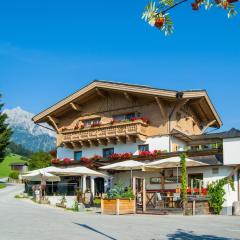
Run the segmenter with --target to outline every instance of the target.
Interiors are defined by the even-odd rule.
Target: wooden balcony
[[[136,142],[137,138],[144,142],[146,138],[146,129],[148,125],[140,120],[132,122],[124,122],[112,124],[107,124],[95,127],[90,127],[82,129],[72,130],[66,130],[60,134],[60,139],[59,144],[63,144],[67,147],[72,148],[80,147],[84,146],[89,147],[94,146],[98,146],[99,144],[106,145],[109,143],[117,144],[119,142],[126,143],[129,141]]]

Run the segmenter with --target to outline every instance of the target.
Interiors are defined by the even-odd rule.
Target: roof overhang
[[[178,91],[168,90],[148,87],[139,85],[127,84],[115,82],[111,82],[95,80],[86,86],[74,93],[60,101],[33,117],[33,120],[35,123],[46,122],[48,117],[53,115],[57,112],[60,111],[76,101],[81,102],[81,99],[99,89],[107,91],[111,91],[124,92],[131,94],[135,94],[148,96],[159,97],[163,99],[176,101]],[[219,127],[223,124],[209,97],[205,90],[192,90],[190,91],[182,91],[182,99],[189,99],[194,100],[202,99],[205,105],[209,110],[211,117],[216,122],[211,126]]]

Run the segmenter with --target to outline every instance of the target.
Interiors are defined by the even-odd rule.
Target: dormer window
[[[101,119],[100,118],[97,118],[93,119],[83,120],[84,127],[90,127],[94,125],[100,124]]]
[[[116,121],[130,120],[132,118],[136,117],[136,114],[134,113],[128,113],[126,114],[122,114],[113,116],[113,120]]]

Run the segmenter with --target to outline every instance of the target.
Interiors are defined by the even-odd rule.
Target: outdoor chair
[[[164,201],[160,193],[156,193],[156,208],[164,208]]]

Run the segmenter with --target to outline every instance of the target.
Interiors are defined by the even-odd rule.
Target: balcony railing
[[[142,140],[145,140],[147,124],[141,121],[142,120],[136,120],[138,121],[109,124],[102,125],[94,127],[90,127],[82,129],[72,130],[67,130],[63,132],[62,133],[62,141],[63,143],[70,142],[75,142],[88,141],[102,139],[109,139],[125,137],[132,136],[137,137]]]

